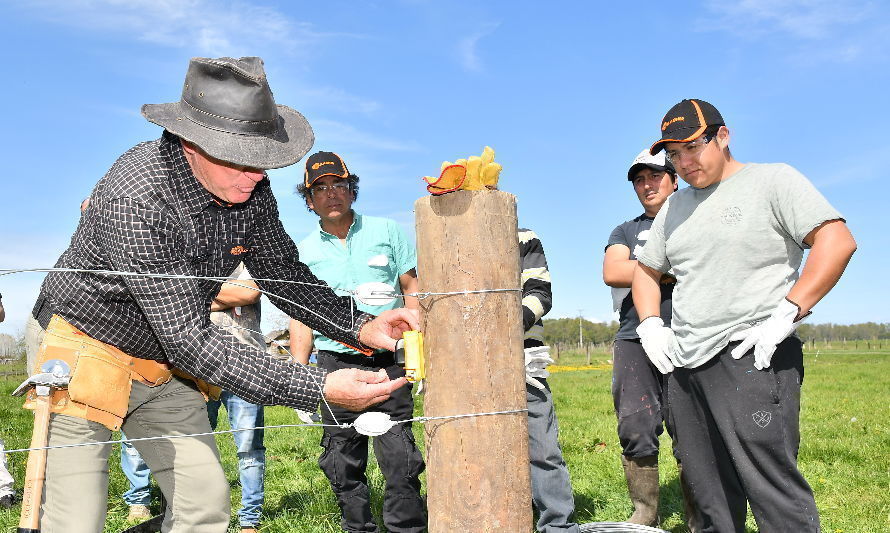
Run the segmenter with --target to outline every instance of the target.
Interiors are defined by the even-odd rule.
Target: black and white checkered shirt
[[[242,260],[254,278],[321,283],[298,258],[297,248],[282,226],[268,179],[259,182],[247,203],[223,207],[193,176],[178,138],[166,131],[160,140],[139,144],[121,156],[96,186],[70,244],[55,267],[226,278]],[[45,328],[54,312],[91,337],[106,342],[135,357],[165,361],[254,403],[315,409],[320,399],[319,385],[326,374],[322,370],[274,360],[209,321],[210,305],[222,283],[191,279],[166,279],[84,273],[51,273],[45,278],[34,314]],[[337,297],[329,288],[280,282],[256,281],[261,288],[300,305],[273,297],[273,303],[292,317],[342,343],[358,348],[357,331],[369,316],[354,309],[350,297]]]

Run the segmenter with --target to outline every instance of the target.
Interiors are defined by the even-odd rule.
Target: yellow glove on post
[[[502,167],[499,163],[494,163],[495,152],[491,147],[486,146],[481,156],[482,166],[480,170],[480,180],[483,186],[489,188],[497,188],[498,180]]]
[[[461,188],[465,190],[482,190],[484,187],[481,181],[481,169],[482,159],[478,156],[470,156],[467,161],[467,178],[462,187]]]
[[[502,166],[494,161],[495,151],[487,145],[480,156],[471,156],[467,159],[458,159],[453,164],[447,161],[442,163],[439,178],[427,177],[422,178],[427,182],[427,190],[434,195],[439,195],[459,189],[468,190],[482,190],[487,188],[496,189]]]
[[[427,190],[434,195],[439,195],[459,189],[465,180],[466,174],[466,167],[460,165],[448,163],[447,161],[443,163],[441,172],[439,178],[427,177],[422,178],[428,183]]]

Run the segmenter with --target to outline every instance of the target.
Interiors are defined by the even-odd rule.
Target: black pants
[[[637,458],[658,455],[659,449],[659,437],[663,432],[662,393],[664,377],[649,360],[638,339],[632,340],[616,339],[614,344],[613,360],[612,392],[615,411],[618,419],[618,433],[623,455],[629,458]]]
[[[668,415],[672,419],[675,433],[675,454],[682,463],[697,507],[701,514],[704,532],[745,532],[746,500],[750,505],[761,533],[784,532],[818,532],[821,528],[812,490],[798,469],[800,391],[804,373],[801,342],[793,337],[782,342],[776,350],[770,367],[762,371],[754,368],[753,350],[737,361],[728,352],[738,344],[733,343],[704,365],[693,369],[677,368],[669,375],[667,386]]]
[[[388,530],[395,533],[418,533],[426,530],[427,520],[425,505],[421,497],[419,476],[425,468],[422,456],[416,446],[410,423],[396,425],[385,434],[373,438],[373,446],[378,465],[386,481],[383,508],[383,522]],[[324,450],[319,459],[319,465],[330,481],[342,513],[341,528],[351,533],[366,533],[379,531],[370,510],[370,494],[365,473],[368,460],[368,437],[350,428],[325,427],[321,443]],[[384,368],[391,379],[405,376],[404,369],[394,363],[393,354],[388,352],[371,357],[322,351],[318,355],[318,366],[332,371],[348,367],[374,371]],[[393,420],[405,420],[413,417],[412,387],[408,385],[393,392],[389,399],[367,410],[388,413]],[[331,405],[337,423],[351,423],[361,414]],[[326,407],[322,404],[322,416],[324,424],[335,424],[334,419]]]

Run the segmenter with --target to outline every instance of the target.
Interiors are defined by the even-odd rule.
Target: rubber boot
[[[622,461],[628,486],[629,495],[634,507],[634,513],[625,522],[649,526],[658,526],[659,477],[658,472],[658,455],[635,458],[628,458],[622,454]]]
[[[691,533],[701,533],[702,528],[700,519],[692,497],[692,493],[686,477],[683,473],[683,468],[681,463],[677,463],[681,487],[684,507],[684,515],[687,527]]]

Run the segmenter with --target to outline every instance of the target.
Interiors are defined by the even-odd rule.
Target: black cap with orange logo
[[[314,182],[319,178],[326,176],[334,176],[345,179],[349,177],[349,172],[344,162],[340,156],[332,152],[319,151],[313,154],[307,159],[304,176],[304,183],[306,187],[311,187]]]
[[[651,146],[650,154],[654,155],[661,151],[665,143],[672,142],[690,142],[702,135],[709,126],[725,126],[723,118],[718,110],[710,103],[697,99],[684,99],[669,110],[664,117],[661,124],[662,138]]]

